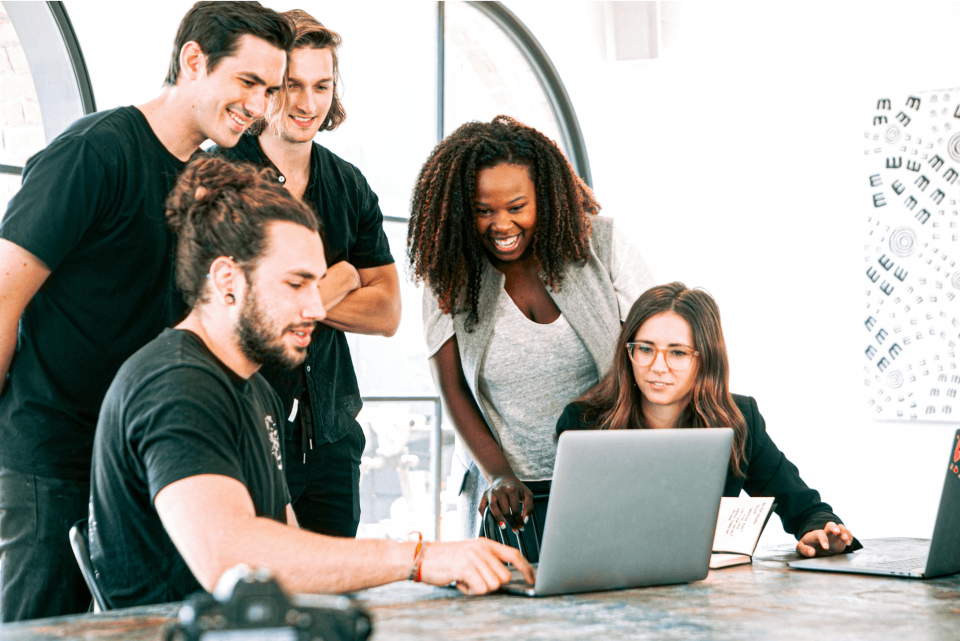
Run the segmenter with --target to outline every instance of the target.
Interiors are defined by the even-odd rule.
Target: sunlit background
[[[955,423],[895,423],[874,420],[867,412],[863,387],[863,181],[861,141],[875,100],[892,93],[956,87],[960,82],[960,59],[954,49],[960,6],[956,3],[867,3],[659,2],[654,57],[629,62],[612,58],[608,19],[614,2],[504,2],[546,52],[570,99],[585,145],[571,150],[549,92],[510,34],[471,3],[444,2],[442,41],[435,2],[282,2],[276,9],[304,8],[341,35],[342,96],[349,117],[339,131],[321,134],[317,140],[359,167],[379,196],[394,257],[404,274],[405,224],[413,181],[439,136],[470,120],[506,113],[560,140],[569,156],[584,154],[599,202],[642,251],[657,279],[707,287],[719,301],[731,357],[733,391],[756,396],[772,437],[859,536],[930,536]],[[363,396],[420,398],[425,400],[368,402],[360,418],[369,441],[363,464],[362,536],[402,537],[413,528],[433,532],[434,502],[439,494],[444,539],[455,530],[453,491],[446,483],[453,435],[447,420],[436,443],[436,394],[425,359],[420,312],[421,291],[404,279],[401,329],[393,339],[349,337]],[[65,1],[99,110],[145,102],[160,90],[177,24],[191,2],[141,3]],[[18,187],[17,169],[52,136],[48,116],[59,108],[43,100],[53,89],[34,86],[36,61],[23,54],[20,36],[63,47],[56,23],[12,23],[0,7],[0,208]],[[764,542],[788,541],[774,518]],[[438,42],[443,42],[445,74],[438,76]]]

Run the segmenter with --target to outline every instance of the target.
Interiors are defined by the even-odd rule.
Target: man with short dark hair
[[[123,360],[180,317],[184,306],[172,283],[173,238],[163,219],[163,202],[181,168],[206,138],[226,147],[235,144],[248,124],[263,113],[269,97],[280,85],[293,35],[288,21],[274,11],[249,2],[200,2],[188,11],[178,31],[168,83],[157,98],[137,107],[123,107],[82,118],[26,163],[22,187],[10,202],[0,228],[0,619],[10,621],[85,611],[90,599],[66,539],[70,525],[86,516],[94,429],[102,397]]]
[[[483,593],[496,589],[511,576],[503,562],[513,562],[532,584],[533,571],[517,550],[483,539],[422,545],[381,540],[347,540],[299,530],[284,480],[278,430],[283,413],[278,397],[257,370],[269,360],[291,368],[303,363],[316,323],[326,315],[317,283],[327,270],[316,218],[310,208],[249,164],[236,165],[217,157],[198,158],[186,168],[169,199],[168,218],[177,232],[177,282],[192,308],[186,319],[139,350],[120,369],[104,399],[94,444],[89,531],[91,560],[110,608],[181,600],[198,589],[212,590],[222,574],[238,563],[268,568],[288,592],[346,592],[409,578],[441,586],[456,582],[465,593]]]
[[[362,404],[345,332],[392,336],[399,326],[401,309],[398,273],[382,225],[382,217],[377,197],[358,168],[313,141],[318,132],[336,129],[346,117],[338,89],[338,51],[340,36],[300,9],[284,13],[294,22],[297,37],[289,62],[287,85],[273,97],[267,111],[266,125],[259,136],[245,135],[234,148],[217,151],[229,157],[276,169],[279,179],[293,195],[313,205],[323,223],[330,270],[319,285],[328,314],[315,333],[304,365],[293,372],[267,366],[262,373],[280,394],[287,419],[285,448],[288,456],[286,475],[300,527],[324,534],[355,537],[360,519],[359,470],[365,439],[356,418]]]

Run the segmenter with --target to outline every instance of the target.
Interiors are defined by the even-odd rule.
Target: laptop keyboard
[[[534,586],[527,583],[520,571],[516,567],[510,566],[511,579],[507,583],[503,584],[504,588],[508,587],[513,589],[520,590],[529,589]],[[535,571],[536,571],[538,564],[536,563],[531,564]]]
[[[923,556],[919,557],[888,561],[883,561],[871,562],[868,567],[889,570],[912,570],[923,569],[926,565],[927,557]]]

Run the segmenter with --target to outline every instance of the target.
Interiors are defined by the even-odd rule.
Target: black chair
[[[491,513],[489,507],[485,509],[479,535],[519,550],[529,563],[538,563],[549,496],[549,493],[534,493],[534,509],[523,531],[514,533],[510,527],[501,530]]]
[[[88,519],[82,519],[72,526],[69,532],[70,544],[86,584],[93,598],[93,613],[103,612],[109,609],[97,581],[95,572],[90,559],[87,532]]]

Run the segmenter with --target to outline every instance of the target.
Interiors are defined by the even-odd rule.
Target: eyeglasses
[[[639,366],[644,367],[651,365],[659,353],[663,353],[666,365],[672,370],[679,371],[687,369],[693,361],[693,357],[698,356],[699,352],[677,347],[670,347],[662,350],[652,345],[645,343],[627,343],[626,348],[630,359]]]

